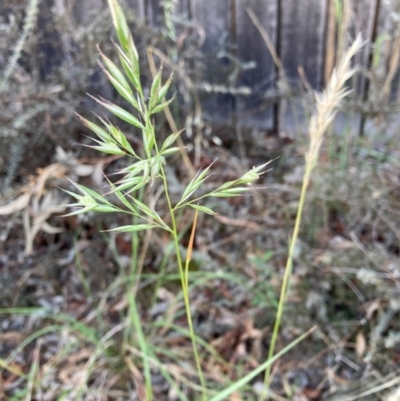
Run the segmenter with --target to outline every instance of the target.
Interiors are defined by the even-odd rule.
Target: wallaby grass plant
[[[167,157],[179,151],[179,147],[174,146],[180,134],[176,132],[167,137],[162,144],[158,141],[152,116],[163,110],[172,102],[173,97],[165,101],[172,80],[172,76],[163,84],[161,68],[152,82],[148,98],[145,96],[140,79],[139,56],[122,10],[116,0],[108,1],[119,44],[115,44],[122,67],[122,70],[100,51],[100,55],[103,62],[102,68],[107,77],[118,92],[132,107],[136,115],[104,99],[95,99],[107,110],[119,118],[142,131],[142,154],[138,155],[131,146],[122,131],[107,119],[98,117],[104,127],[95,124],[82,117],[82,122],[97,135],[96,144],[92,148],[105,153],[128,156],[132,161],[131,165],[117,172],[124,177],[115,183],[108,180],[110,190],[107,195],[115,195],[124,208],[112,204],[105,196],[76,183],[71,182],[81,194],[66,191],[78,201],[70,206],[80,208],[69,215],[75,215],[91,211],[129,214],[133,220],[133,225],[116,227],[109,231],[129,232],[133,235],[132,272],[137,274],[138,236],[139,231],[154,229],[162,229],[170,234],[174,244],[190,336],[199,379],[203,394],[203,399],[207,399],[207,389],[197,348],[190,307],[189,292],[189,265],[197,222],[198,213],[216,214],[212,209],[198,203],[208,197],[227,198],[245,194],[253,189],[251,185],[263,174],[269,162],[252,169],[236,180],[225,182],[216,189],[196,196],[194,195],[210,175],[211,165],[200,172],[189,182],[178,201],[172,200],[168,187],[168,182],[164,167]],[[142,326],[132,285],[127,292],[129,307],[128,315],[140,346],[146,386],[146,396],[148,400],[153,400],[150,365],[149,361],[151,356]],[[179,242],[179,234],[177,226],[177,215],[181,209],[187,207],[194,209],[194,221],[185,263],[182,259]],[[161,183],[169,212],[169,223],[158,214],[154,205],[148,205],[141,200],[144,192]],[[236,383],[235,389],[249,381],[250,376]],[[130,341],[133,337],[127,337],[125,341]],[[266,363],[272,364],[272,359]]]

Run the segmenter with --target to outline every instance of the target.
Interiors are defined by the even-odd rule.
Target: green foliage
[[[164,167],[170,155],[180,149],[174,145],[181,131],[172,134],[165,139],[163,143],[159,143],[152,116],[162,111],[174,98],[164,101],[172,81],[172,76],[163,84],[162,79],[162,69],[159,70],[152,82],[148,98],[145,97],[140,80],[139,56],[120,5],[114,0],[109,0],[109,5],[119,45],[115,45],[121,63],[122,70],[100,51],[103,63],[102,68],[106,76],[121,96],[133,107],[134,113],[104,99],[94,99],[112,114],[136,128],[142,131],[142,155],[136,154],[122,131],[111,123],[99,117],[102,127],[80,116],[82,123],[98,137],[92,140],[96,143],[92,148],[101,152],[119,155],[125,155],[132,160],[131,165],[117,172],[123,176],[118,182],[112,183],[109,179],[110,189],[109,194],[115,195],[124,207],[116,206],[106,199],[106,194],[99,194],[81,185],[72,183],[81,194],[66,191],[78,201],[70,206],[79,208],[68,215],[74,215],[91,211],[103,213],[108,212],[124,213],[132,216],[135,224],[116,227],[109,231],[131,232],[134,237],[137,232],[156,228],[167,231],[172,237],[174,244],[185,304],[186,312],[197,370],[203,393],[203,399],[207,399],[207,390],[200,363],[190,309],[188,271],[191,256],[187,257],[185,267],[181,258],[179,240],[180,236],[176,222],[176,214],[179,209],[189,207],[195,210],[196,215],[201,212],[213,215],[215,211],[198,203],[209,197],[226,198],[245,194],[253,189],[252,184],[263,174],[268,163],[253,168],[237,180],[224,183],[214,190],[195,196],[209,176],[212,165],[201,171],[190,181],[178,201],[174,204],[168,189],[168,182]],[[143,357],[147,398],[152,400],[152,394],[148,348],[141,324],[135,299],[131,290],[128,295],[130,310],[131,322],[137,333]],[[141,199],[140,192],[154,185],[161,185],[170,215],[170,223],[165,222],[156,210],[156,205],[146,205]],[[243,386],[252,376],[237,383]],[[187,255],[191,255],[191,245]],[[191,234],[194,235],[196,223]]]
[[[118,3],[110,0],[109,3],[114,24],[120,46],[115,45],[118,52],[123,69],[122,70],[100,51],[100,55],[104,63],[103,70],[107,77],[122,97],[132,105],[137,114],[135,115],[123,108],[104,99],[94,99],[102,106],[117,117],[142,131],[142,141],[144,154],[143,158],[136,154],[122,131],[111,123],[98,116],[103,128],[80,116],[81,120],[88,129],[95,133],[98,139],[93,139],[96,145],[90,147],[101,152],[119,155],[125,155],[134,159],[133,163],[118,172],[124,176],[116,184],[110,183],[111,193],[116,195],[127,209],[121,209],[112,205],[104,196],[80,185],[74,184],[83,195],[68,193],[76,198],[78,202],[70,205],[81,208],[69,214],[85,213],[89,211],[106,212],[121,212],[134,215],[147,222],[138,226],[142,229],[158,227],[173,233],[173,227],[168,226],[155,211],[130,194],[148,185],[153,185],[156,180],[161,180],[167,197],[168,185],[164,169],[168,155],[174,154],[179,148],[173,146],[182,131],[171,134],[160,146],[151,116],[163,110],[174,99],[164,100],[172,81],[172,75],[163,85],[161,69],[156,75],[151,85],[149,98],[145,99],[140,81],[139,58],[134,42],[121,9]],[[200,189],[209,176],[211,165],[197,174],[187,186],[178,202],[170,208],[172,213],[185,206],[189,206],[196,210],[214,215],[215,211],[196,203],[208,197],[231,197],[241,195],[253,189],[251,186],[264,171],[269,162],[257,167],[254,167],[239,179],[225,183],[216,189],[193,199],[192,195]],[[134,231],[131,226],[120,228],[120,231]]]

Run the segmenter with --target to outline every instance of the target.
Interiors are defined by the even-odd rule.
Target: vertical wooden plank
[[[212,53],[218,49],[218,44],[223,35],[228,35],[228,45],[230,40],[231,20],[231,0],[221,0],[217,1],[211,0],[191,0],[192,18],[204,28],[206,32],[206,37],[203,50],[208,53]]]
[[[374,75],[374,81],[369,82],[368,93],[368,98],[373,102],[378,102],[383,114],[390,107],[390,103],[394,102],[398,102],[399,98],[400,68],[399,69],[400,55],[400,37],[398,31],[399,25],[398,16],[400,13],[400,0],[387,0],[379,2],[379,14],[377,19],[376,36],[373,46],[372,63],[372,72]],[[364,115],[363,134],[382,132],[383,128],[388,135],[397,135],[399,123],[399,118],[382,119]]]
[[[340,2],[330,0],[330,6],[328,18],[328,29],[326,37],[326,54],[331,54],[331,58],[335,58],[335,65],[340,59],[342,54],[359,33],[366,43],[360,51],[354,57],[353,64],[361,67],[362,70],[368,70],[371,60],[371,44],[374,39],[374,31],[377,5],[380,0],[343,0]],[[350,132],[348,135],[356,135],[363,131],[364,121],[362,114],[358,111],[352,111],[339,113],[334,126],[334,130],[338,133]],[[348,85],[354,89],[352,96],[357,96],[360,101],[364,101],[368,87],[368,82],[364,74],[356,74]],[[332,48],[333,44],[332,37],[329,30],[335,31],[337,35],[333,51]],[[325,83],[330,75],[326,67]]]
[[[374,58],[376,65],[374,65],[375,72],[380,80],[384,79],[382,83],[384,95],[388,97],[388,101],[394,102],[400,98],[398,93],[399,87],[400,72],[399,65],[400,42],[398,30],[399,24],[397,17],[400,13],[400,0],[390,0],[386,1],[381,1],[376,38],[374,46]]]
[[[280,44],[281,60],[292,94],[292,99],[280,101],[279,120],[279,131],[297,132],[306,130],[306,123],[304,119],[305,111],[300,104],[300,96],[301,80],[299,74],[299,67],[303,68],[305,78],[313,89],[319,90],[323,81],[324,51],[327,1],[311,0],[305,2],[286,0],[281,0]]]
[[[238,85],[250,87],[252,91],[251,96],[238,96],[237,103],[238,122],[244,126],[255,126],[266,129],[272,129],[273,125],[273,105],[270,100],[266,99],[268,91],[274,88],[276,76],[274,63],[271,55],[259,31],[250,18],[246,9],[252,10],[275,45],[277,40],[277,4],[276,0],[268,0],[264,1],[256,0],[237,0],[237,56],[242,63],[255,62],[255,68],[243,71],[239,78]]]
[[[367,42],[358,54],[354,58],[354,63],[365,69],[369,69],[371,63],[372,45],[375,39],[375,21],[377,10],[377,5],[379,0],[353,0],[352,7],[353,14],[350,29],[350,38],[353,39],[359,34],[361,34],[364,40]],[[360,74],[356,79],[355,86],[356,93],[363,99],[366,99],[366,93],[368,90],[368,85],[366,77]]]
[[[370,68],[372,60],[372,47],[376,34],[376,20],[378,11],[378,7],[380,0],[353,0],[351,3],[351,10],[352,12],[350,24],[348,30],[347,36],[351,41],[359,34],[361,34],[366,43],[362,49],[354,56],[354,64],[367,71]],[[369,82],[364,74],[358,74],[353,79],[353,89],[362,103],[367,100]],[[366,118],[360,113],[353,113],[353,118],[352,125],[353,131],[361,135],[364,133],[365,124]]]
[[[303,66],[306,77],[314,89],[319,89],[322,81],[323,71],[324,34],[325,30],[326,14],[326,1],[316,0],[310,0],[306,2],[287,0],[281,0],[282,4],[281,39],[281,57],[284,69],[289,80],[296,85],[299,81],[298,67]]]
[[[176,10],[177,14],[186,16],[188,19],[188,21],[191,17],[190,2],[190,0],[178,0]]]
[[[203,72],[203,76],[199,77],[202,82],[199,82],[199,92],[202,102],[203,113],[206,117],[216,121],[227,123],[233,118],[234,97],[230,94],[208,93],[200,88],[207,83],[213,85],[228,85],[229,75],[232,71],[234,67],[234,63],[229,57],[223,56],[222,51],[225,50],[230,51],[233,45],[231,33],[232,25],[232,12],[233,0],[191,0],[191,9],[192,19],[196,22],[204,29],[206,36],[202,49],[204,55],[206,66]]]

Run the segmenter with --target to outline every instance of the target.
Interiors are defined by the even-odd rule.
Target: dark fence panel
[[[253,11],[273,43],[277,43],[278,25],[278,6],[276,1],[261,2],[258,0],[237,0],[236,23],[237,56],[244,69],[240,73],[237,85],[247,87],[251,90],[251,94],[246,96],[242,95],[237,97],[237,102],[238,122],[244,126],[250,126],[255,125],[272,130],[274,124],[273,108],[275,103],[273,99],[276,86],[276,81],[278,77],[278,72],[270,52],[268,51],[267,46],[259,31],[250,18],[249,12]],[[254,63],[253,67],[250,63]]]
[[[215,120],[221,122],[231,122],[235,106],[235,98],[231,93],[227,93],[218,86],[229,87],[229,81],[235,67],[234,62],[230,57],[232,50],[235,45],[235,39],[233,34],[234,12],[234,0],[191,0],[191,15],[193,20],[203,28],[206,34],[203,50],[207,67],[205,74],[202,78],[203,82],[199,82],[195,84],[202,100],[203,110],[206,115]]]
[[[191,0],[121,0],[131,20],[157,28],[162,27],[165,21],[165,6],[170,7],[172,19],[193,21],[203,28],[206,37],[202,48],[204,63],[200,75],[193,75],[193,84],[200,96],[204,116],[210,121],[279,130],[292,129],[297,123],[294,115],[298,107],[296,99],[300,97],[306,87],[321,90],[331,73],[335,62],[346,45],[359,32],[369,42],[357,56],[355,62],[365,71],[373,67],[372,82],[360,73],[352,82],[355,93],[362,101],[368,100],[368,94],[385,93],[391,102],[399,98],[400,78],[399,68],[400,50],[399,28],[400,0]],[[43,71],[42,78],[46,79],[49,70],[61,63],[59,59],[71,59],[72,72],[77,47],[82,45],[64,40],[63,31],[52,29],[48,18],[60,19],[63,13],[70,13],[65,20],[66,28],[74,27],[76,42],[82,39],[84,31],[92,24],[99,23],[110,26],[105,0],[42,0],[37,30],[39,34],[38,55]],[[267,34],[282,64],[282,70],[278,68],[261,34],[260,28]],[[249,16],[248,10],[253,11],[260,24],[258,28]],[[359,130],[363,131],[364,125],[359,110],[354,111],[360,122]],[[0,11],[11,7],[8,0],[0,6]],[[284,82],[290,83],[290,93],[285,92]]]

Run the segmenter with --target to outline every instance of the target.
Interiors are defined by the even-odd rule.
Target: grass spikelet
[[[317,162],[319,152],[324,134],[334,118],[341,100],[351,92],[345,86],[346,81],[351,78],[355,71],[351,66],[351,60],[353,57],[363,45],[362,37],[358,35],[351,47],[345,52],[337,67],[333,71],[330,79],[326,88],[322,94],[316,94],[316,99],[317,103],[315,112],[310,119],[309,128],[310,141],[309,148],[306,154],[306,169],[313,169]]]

